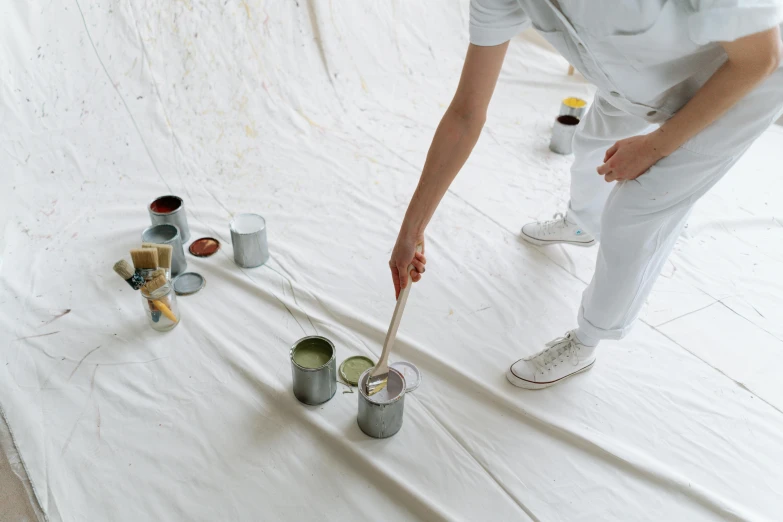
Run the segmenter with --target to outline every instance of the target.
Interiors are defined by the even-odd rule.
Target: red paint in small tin
[[[164,196],[157,199],[150,204],[150,209],[154,212],[160,214],[168,214],[177,210],[182,206],[182,200],[175,196]]]

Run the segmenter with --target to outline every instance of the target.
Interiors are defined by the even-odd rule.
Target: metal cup
[[[163,224],[170,224],[174,225],[179,229],[182,243],[187,243],[190,238],[190,234],[183,200],[177,196],[171,195],[166,195],[157,198],[149,204],[148,209],[152,225]]]
[[[549,147],[551,151],[560,154],[571,154],[572,150],[572,143],[575,132],[580,120],[574,116],[568,115],[561,115],[556,118],[553,129]]]
[[[293,393],[300,402],[310,405],[318,405],[330,400],[336,392],[337,384],[336,350],[333,344],[328,339],[318,336],[309,336],[299,340],[290,348],[290,357],[293,380]],[[331,353],[331,357],[326,364],[316,368],[303,367],[294,360],[297,349],[314,345],[328,349]]]
[[[582,99],[574,97],[570,97],[562,100],[559,115],[568,115],[573,116],[581,120],[587,108],[587,102]]]
[[[263,265],[269,258],[265,220],[262,216],[255,214],[238,214],[230,223],[230,229],[234,254],[234,259],[237,265],[244,268],[254,268]]]
[[[159,224],[146,228],[142,234],[142,242],[146,243],[167,244],[172,245],[171,275],[175,277],[187,270],[187,262],[185,256],[179,231],[176,226],[169,224]]]
[[[385,438],[393,436],[401,429],[403,421],[404,401],[406,390],[406,383],[402,374],[394,368],[389,367],[388,381],[386,387],[390,392],[391,397],[383,401],[377,400],[377,394],[371,398],[366,392],[366,382],[372,368],[364,372],[360,377],[358,384],[359,393],[357,422],[361,430],[367,435],[374,438]]]

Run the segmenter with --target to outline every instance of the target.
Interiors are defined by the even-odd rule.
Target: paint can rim
[[[370,368],[361,374],[357,386],[362,397],[371,404],[379,406],[385,406],[393,404],[401,400],[405,395],[407,391],[406,388],[406,383],[404,375],[398,370],[390,366],[388,371],[397,374],[402,381],[403,386],[399,394],[393,398],[383,402],[379,402],[372,399],[370,397],[365,391],[362,383],[366,381],[365,377],[374,368]]]
[[[171,194],[160,196],[151,201],[148,205],[148,210],[153,214],[157,216],[165,216],[173,214],[178,212],[184,208],[184,200],[178,196]],[[179,206],[175,209],[169,212],[160,212],[153,210],[153,205],[157,202],[161,200],[168,198],[172,198],[178,200]]]
[[[297,368],[304,371],[318,371],[323,369],[330,365],[336,358],[336,349],[334,344],[327,338],[320,336],[305,336],[294,343],[289,350],[289,358],[292,364]],[[321,340],[326,342],[332,350],[332,356],[326,363],[316,368],[310,368],[299,365],[294,359],[294,353],[297,347],[302,343],[309,340]]]

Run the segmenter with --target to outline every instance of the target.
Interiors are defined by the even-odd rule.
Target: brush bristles
[[[368,396],[372,396],[383,390],[388,385],[388,379],[378,382],[373,383],[373,382],[368,383],[368,388],[367,392]]]
[[[133,262],[133,266],[137,269],[154,269],[158,268],[158,251],[154,248],[131,249],[130,254]]]
[[[132,277],[134,273],[134,270],[126,260],[122,259],[114,264],[113,269],[122,279],[126,281]]]
[[[148,294],[151,293],[165,285],[167,281],[164,275],[161,275],[156,277],[148,282],[146,284],[143,288]]]
[[[158,257],[159,266],[165,269],[171,269],[171,263],[173,250],[171,245],[157,245]]]
[[[158,252],[158,266],[162,268],[169,269],[171,268],[171,262],[173,251],[173,246],[165,244],[147,243],[142,243],[142,248],[155,248]]]
[[[149,277],[150,277],[150,280],[157,278],[158,276],[162,276],[165,277],[165,270],[161,268],[159,268],[151,273]]]

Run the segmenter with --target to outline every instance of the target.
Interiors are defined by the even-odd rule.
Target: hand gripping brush
[[[410,276],[411,271],[415,270],[414,265],[410,264],[407,269],[409,280],[407,285],[399,294],[389,328],[384,343],[381,356],[377,364],[370,372],[366,380],[366,392],[369,397],[386,388],[389,373],[388,358],[395,341],[397,332],[403,313],[413,282]],[[417,245],[416,250],[417,254],[422,252],[422,245]]]

